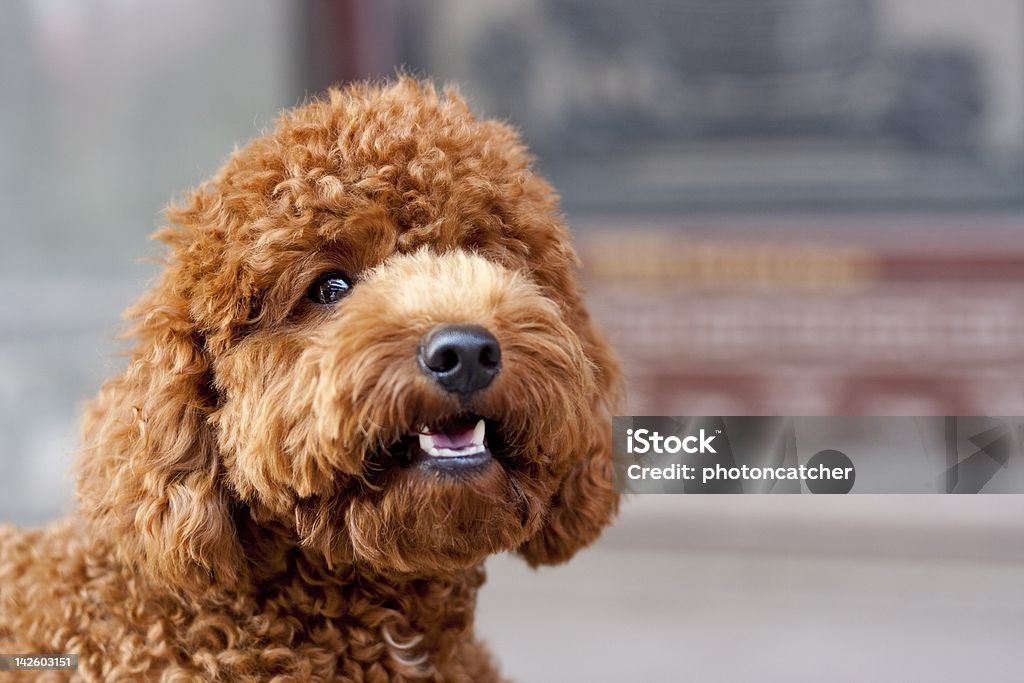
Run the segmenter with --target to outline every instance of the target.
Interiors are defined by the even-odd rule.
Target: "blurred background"
[[[229,152],[271,124],[276,113],[336,82],[393,75],[397,67],[457,83],[478,111],[516,124],[559,190],[577,239],[592,309],[616,343],[629,378],[630,413],[677,415],[1023,415],[1024,393],[1024,0],[465,0],[141,1],[10,0],[0,25],[0,521],[43,523],[71,507],[67,469],[76,448],[78,406],[118,367],[118,316],[154,273],[148,239],[166,202],[214,171]],[[1018,645],[1024,625],[1024,497],[814,497],[636,496],[601,541],[565,567],[532,573],[514,558],[493,558],[478,623],[508,675],[522,681],[1021,680],[1024,664]]]

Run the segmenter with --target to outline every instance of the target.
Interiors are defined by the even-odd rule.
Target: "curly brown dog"
[[[126,371],[106,383],[87,409],[78,477],[79,512],[44,530],[0,529],[0,653],[78,653],[80,680],[492,681],[500,676],[473,631],[475,601],[487,555],[514,550],[532,565],[562,562],[595,539],[618,507],[611,480],[610,417],[618,397],[619,376],[610,350],[587,316],[574,273],[576,259],[551,186],[531,170],[531,158],[512,129],[495,121],[477,120],[456,94],[405,77],[388,86],[351,86],[281,115],[275,130],[237,151],[215,177],[190,193],[156,236],[169,246],[164,273],[128,314],[135,343]]]

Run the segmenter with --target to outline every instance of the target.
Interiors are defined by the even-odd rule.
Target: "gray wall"
[[[0,515],[1,521],[34,522],[52,518],[68,505],[71,484],[66,473],[77,443],[77,414],[81,403],[119,366],[115,338],[122,309],[139,294],[155,268],[143,258],[159,253],[147,236],[159,225],[161,208],[174,196],[211,174],[235,145],[244,143],[301,95],[293,68],[293,28],[288,3],[269,1],[134,3],[105,0],[87,3],[46,1],[6,3],[0,31]]]

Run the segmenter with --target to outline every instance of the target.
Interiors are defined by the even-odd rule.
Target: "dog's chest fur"
[[[295,550],[270,560],[251,591],[183,598],[153,588],[143,576],[116,561],[113,549],[102,540],[88,540],[80,525],[66,520],[41,531],[20,531],[0,526],[0,651],[15,653],[77,653],[80,659],[76,680],[95,681],[179,680],[254,681],[399,681],[412,680],[487,681],[500,680],[488,654],[472,633],[477,590],[485,578],[480,567],[443,578],[385,579],[363,575],[349,567],[332,572]]]

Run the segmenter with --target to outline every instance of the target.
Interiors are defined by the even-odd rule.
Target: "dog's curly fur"
[[[135,345],[125,372],[106,383],[87,409],[74,515],[40,531],[0,528],[0,652],[78,653],[81,680],[488,681],[499,675],[473,631],[474,604],[488,554],[515,550],[532,565],[559,563],[595,539],[618,507],[611,479],[610,418],[619,396],[619,376],[610,349],[591,323],[575,279],[576,260],[551,187],[531,169],[531,159],[512,129],[498,122],[475,119],[459,95],[404,76],[392,84],[351,86],[282,114],[275,129],[236,152],[215,177],[190,193],[156,235],[169,246],[164,273],[128,314]],[[466,403],[439,389],[415,362],[420,342],[435,326],[468,322],[488,328],[501,343],[503,368],[492,385]],[[488,417],[498,428],[506,447],[484,468],[457,476],[401,462],[393,450],[410,432],[466,412]],[[317,305],[305,296],[312,282],[327,271],[343,271],[355,281],[350,294],[334,306]]]

